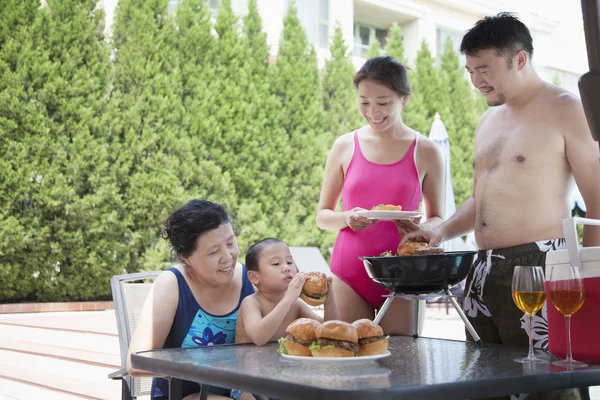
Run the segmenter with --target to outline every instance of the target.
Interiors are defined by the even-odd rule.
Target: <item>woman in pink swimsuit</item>
[[[423,225],[430,227],[437,226],[443,218],[443,158],[440,150],[434,142],[405,125],[400,114],[411,92],[405,67],[391,56],[373,58],[367,61],[354,77],[354,84],[358,91],[360,113],[369,124],[355,131],[341,136],[335,141],[327,160],[318,208],[317,223],[321,229],[340,230],[332,253],[331,268],[334,275],[333,285],[336,295],[340,319],[350,322],[363,318],[373,319],[388,292],[369,278],[359,257],[378,255],[386,251],[396,252],[402,234],[420,228],[418,221],[374,221],[358,215],[357,211],[371,208],[379,204],[401,205],[404,211],[417,211],[423,198],[425,202],[427,218]],[[386,333],[408,334],[412,332],[412,301],[396,299],[380,323]],[[340,196],[342,200],[342,211],[336,211]]]

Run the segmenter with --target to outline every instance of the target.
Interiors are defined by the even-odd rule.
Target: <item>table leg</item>
[[[200,391],[199,400],[207,400],[208,396],[208,389],[209,385],[205,384],[200,384]]]
[[[182,400],[183,398],[183,381],[180,379],[172,377],[170,377],[169,380],[169,399],[172,400]]]

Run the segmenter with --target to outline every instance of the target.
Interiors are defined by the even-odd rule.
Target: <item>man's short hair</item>
[[[526,25],[522,22],[512,13],[503,12],[493,16],[488,16],[478,21],[472,28],[467,31],[462,40],[459,53],[474,56],[481,50],[493,49],[502,55],[512,57],[519,51],[523,50],[527,52],[530,58],[533,56],[533,49],[532,38],[529,30]]]

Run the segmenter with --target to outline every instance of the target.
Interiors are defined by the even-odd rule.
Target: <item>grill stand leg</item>
[[[444,291],[452,303],[457,312],[463,321],[469,332],[475,340],[475,341],[479,346],[483,343],[474,328],[466,316],[463,311],[454,297],[450,292],[449,287],[445,287]]]
[[[415,339],[419,337],[419,316],[420,304],[420,300],[416,299],[412,301],[414,302],[413,318],[413,335],[412,335]]]
[[[387,298],[380,309],[379,309],[375,318],[374,321],[377,324],[379,324],[385,313],[388,309],[393,301],[396,293],[395,292],[391,292],[388,296]]]

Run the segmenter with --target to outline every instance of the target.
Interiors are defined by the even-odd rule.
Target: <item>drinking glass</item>
[[[549,280],[549,296],[556,309],[565,316],[566,324],[567,350],[567,358],[562,360],[553,361],[552,364],[558,366],[566,368],[584,368],[588,364],[572,359],[571,342],[571,335],[570,328],[571,316],[579,310],[585,301],[585,291],[578,266],[569,266],[567,267],[556,267],[552,268]]]
[[[533,348],[532,335],[533,317],[537,311],[541,310],[546,298],[546,294],[544,288],[544,281],[545,281],[543,268],[539,266],[516,266],[513,273],[512,286],[512,293],[513,299],[518,308],[526,314],[528,322],[529,340],[529,352],[527,357],[515,359],[516,362],[523,363],[545,363],[548,361],[535,357]]]

